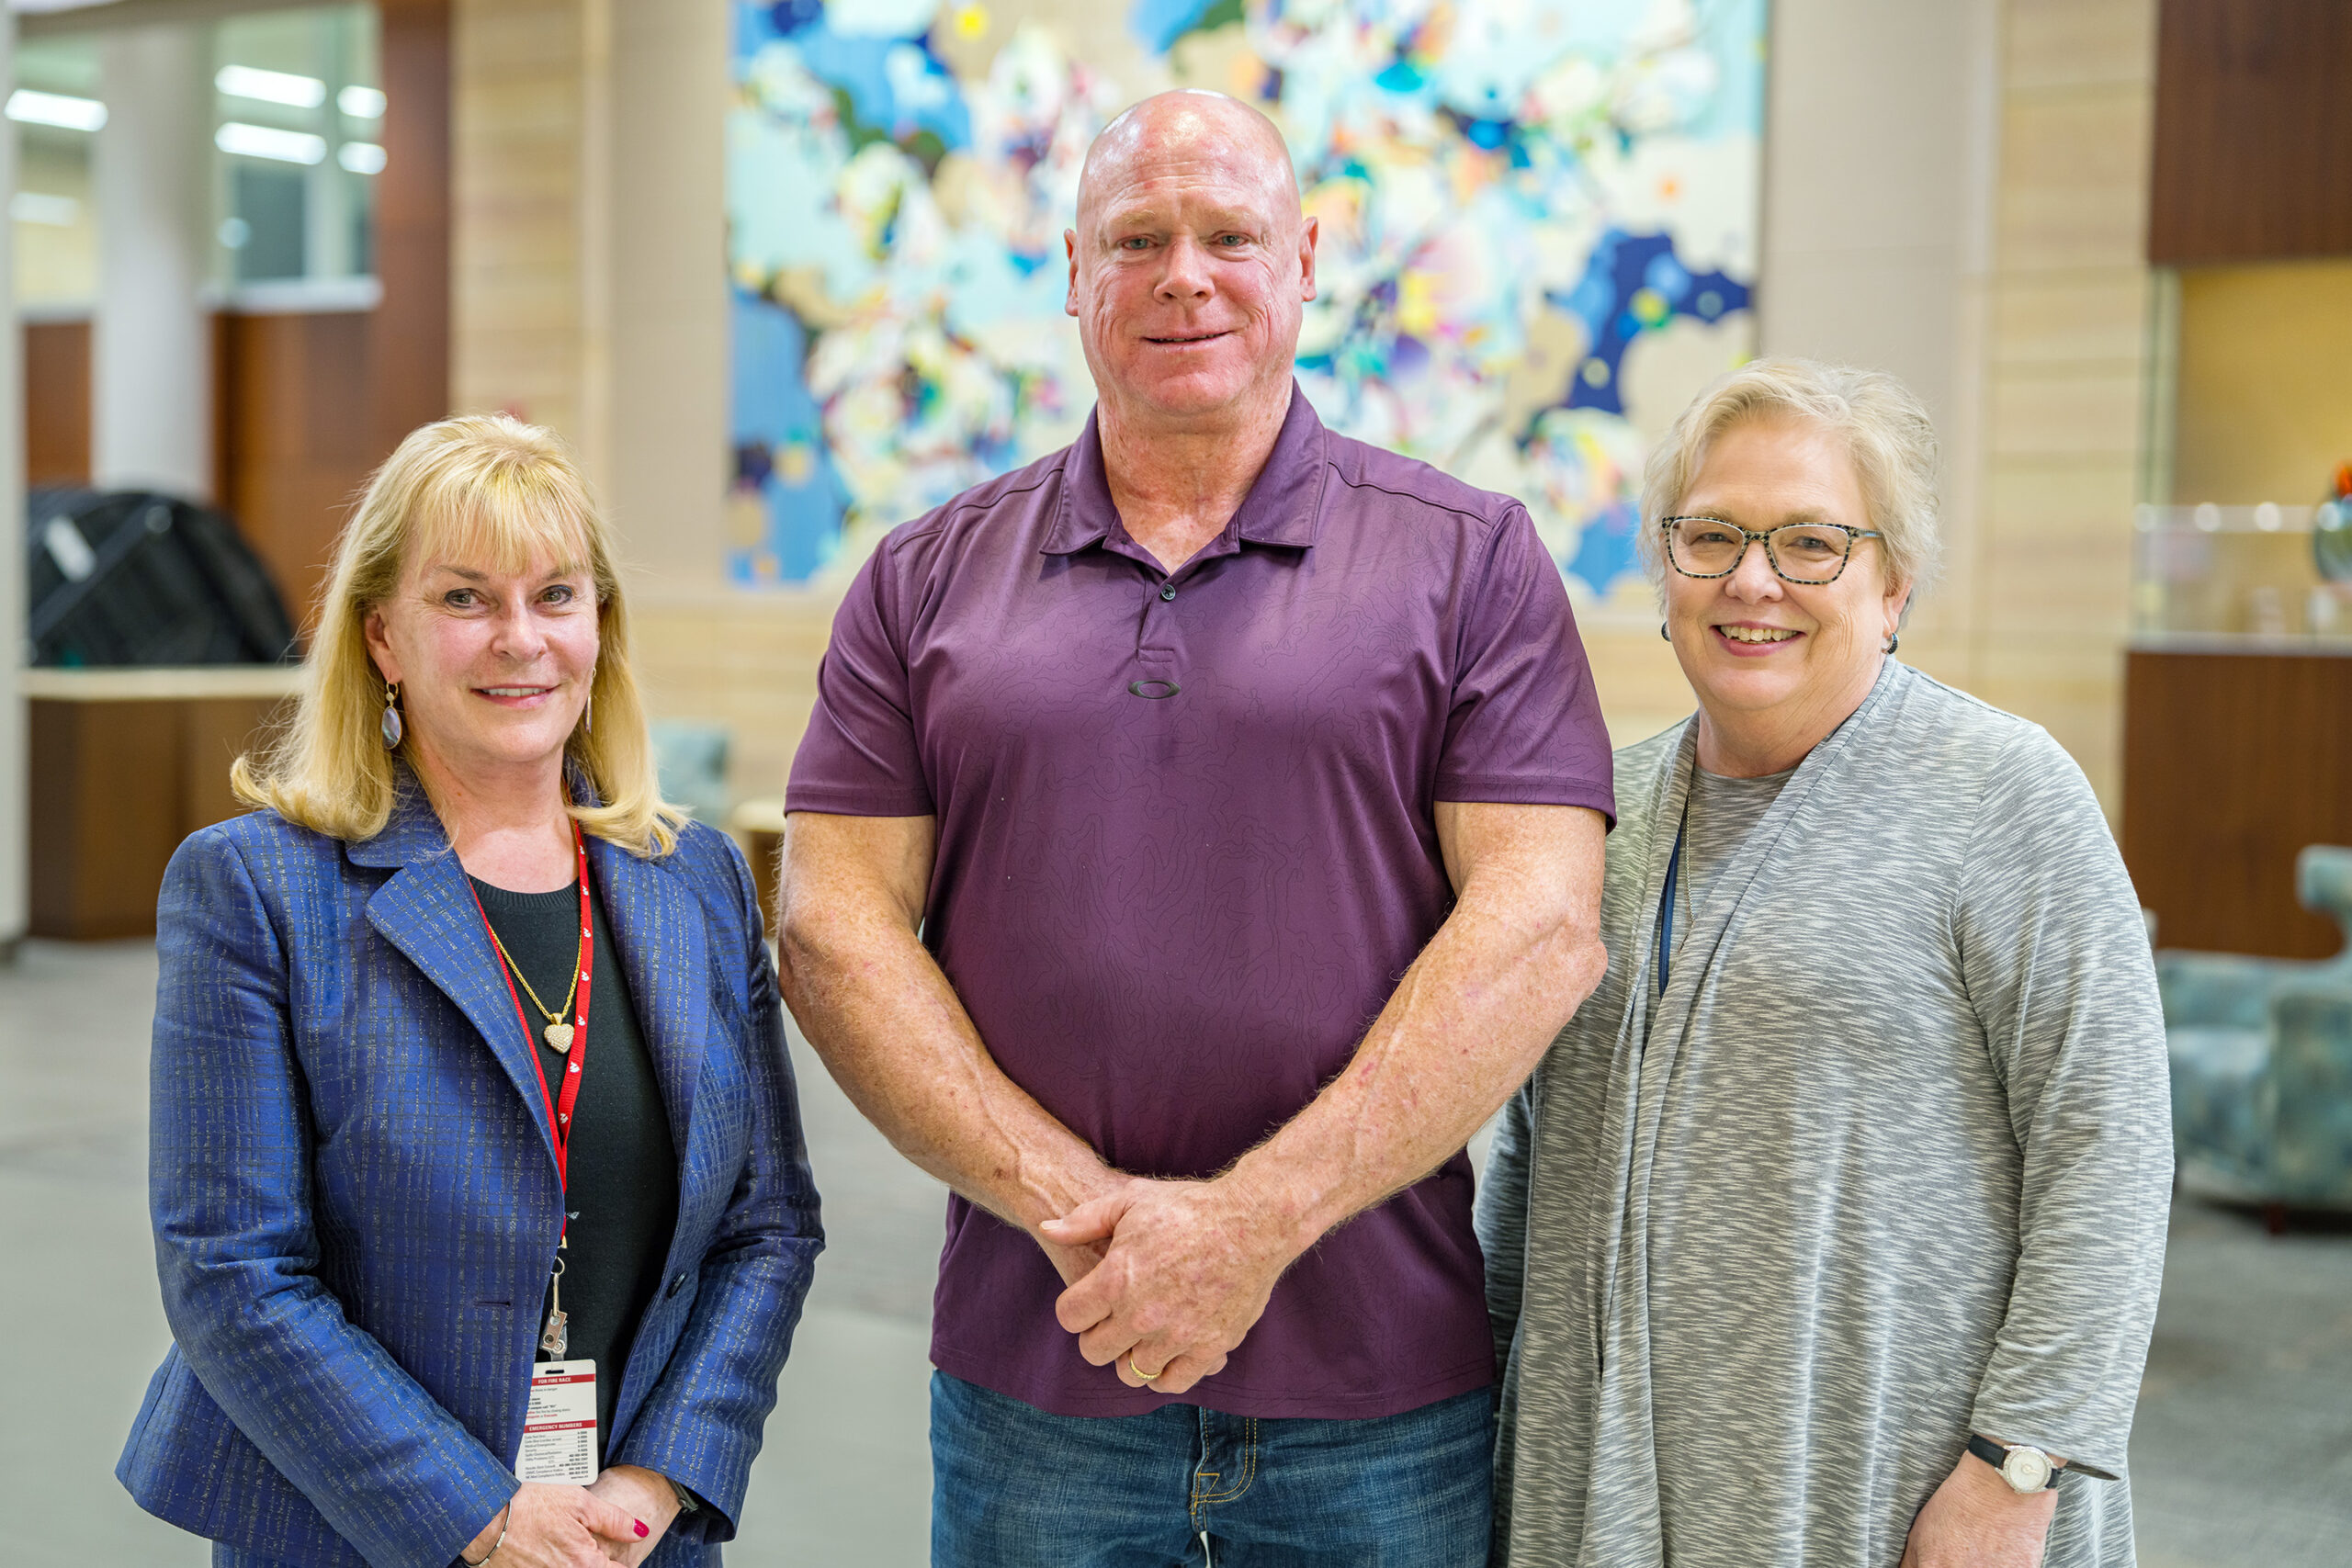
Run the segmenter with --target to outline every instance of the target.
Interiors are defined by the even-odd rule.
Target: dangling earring
[[[384,746],[389,750],[397,750],[404,735],[404,724],[398,704],[400,687],[397,682],[387,682],[385,693],[385,705],[380,716],[379,730]]]
[[[1887,640],[1883,649],[1883,653],[1892,655],[1895,653],[1899,647],[1899,632],[1889,634]]]
[[[1661,638],[1670,643],[1671,637],[1667,623],[1661,622],[1660,630]]]
[[[595,668],[592,667],[588,682],[588,688],[583,715],[582,727],[584,732],[593,734],[594,683],[595,676]]]

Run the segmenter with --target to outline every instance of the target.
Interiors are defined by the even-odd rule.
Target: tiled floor
[[[149,946],[30,944],[0,984],[0,1511],[14,1561],[123,1568],[204,1562],[203,1545],[139,1513],[110,1476],[122,1435],[167,1337],[156,1302],[143,1201],[144,1062],[154,964]],[[2142,1560],[2150,1568],[2342,1568],[2352,1562],[2352,1227],[2306,1228],[2273,1240],[2250,1218],[2185,1201],[2176,1213],[2165,1296],[2133,1447]],[[802,1052],[802,1099],[831,1238],[754,1476],[741,1543],[727,1557],[737,1568],[918,1568],[926,1542],[925,1326],[940,1220],[940,1190],[898,1159]]]

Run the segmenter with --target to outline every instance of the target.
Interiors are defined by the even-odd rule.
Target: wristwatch
[[[2016,1493],[2030,1494],[2053,1489],[2056,1468],[2047,1451],[2029,1445],[2002,1445],[1980,1435],[1972,1434],[1966,1450],[1997,1470],[2005,1483]]]

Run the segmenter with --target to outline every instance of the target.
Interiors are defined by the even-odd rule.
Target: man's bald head
[[[1287,146],[1278,128],[1263,112],[1230,96],[1204,89],[1175,89],[1139,101],[1114,118],[1090,145],[1081,172],[1077,205],[1080,229],[1085,229],[1092,208],[1106,191],[1116,190],[1160,165],[1217,164],[1230,176],[1259,186],[1293,213],[1299,208],[1298,186]]]
[[[1077,319],[1104,421],[1121,430],[1281,423],[1304,304],[1314,298],[1315,222],[1303,217],[1295,178],[1282,136],[1260,111],[1222,94],[1183,90],[1159,95],[1126,110],[1095,140],[1082,171],[1075,228],[1064,235],[1070,263],[1069,312]]]

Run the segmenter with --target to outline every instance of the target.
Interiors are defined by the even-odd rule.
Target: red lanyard
[[[560,1180],[568,1190],[568,1146],[573,1110],[582,1084],[593,976],[594,940],[590,885],[583,837],[576,821],[572,824],[577,859],[581,931],[579,946],[580,968],[576,994],[575,1021],[566,1056],[566,1068],[560,1095],[549,1092],[536,1035],[526,1015],[513,976],[503,959],[500,964],[546,1104]],[[492,929],[477,893],[476,902],[488,933]],[[493,931],[493,954],[498,949]]]

